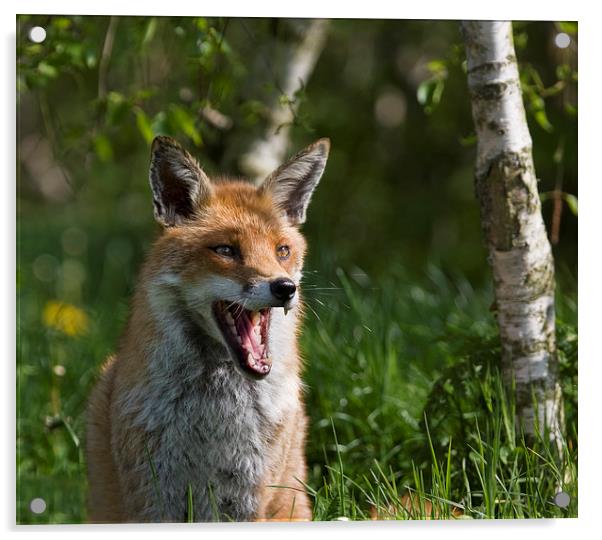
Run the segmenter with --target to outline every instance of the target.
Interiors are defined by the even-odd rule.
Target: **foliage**
[[[191,17],[150,17],[20,16],[17,45],[20,149],[20,205],[25,213],[56,202],[84,213],[114,213],[116,200],[146,196],[146,169],[150,141],[158,132],[175,136],[197,156],[208,172],[240,173],[238,158],[266,128],[266,112],[271,103],[296,103],[300,107],[292,125],[290,152],[320,136],[329,136],[334,143],[327,174],[313,203],[307,229],[319,266],[359,266],[378,274],[387,263],[411,264],[415,272],[432,258],[479,281],[486,280],[477,211],[472,192],[474,130],[466,90],[464,55],[456,22],[441,21],[333,21],[328,41],[312,76],[296,96],[286,96],[280,91],[281,60],[296,31],[294,20]],[[543,100],[547,121],[556,128],[550,133],[535,122],[531,128],[541,192],[560,191],[576,198],[576,115],[570,112],[576,107],[576,33],[570,48],[561,52],[546,47],[558,30],[553,23],[516,23],[516,34],[530,37],[523,46],[516,40],[529,111]],[[576,264],[576,218],[568,211],[562,218],[555,255],[560,265],[574,271]],[[29,27],[38,24],[48,29],[46,41],[35,45],[26,38]],[[148,223],[145,205],[137,204],[128,214],[135,220]],[[55,166],[64,178],[50,184],[43,173]],[[367,234],[384,240],[373,244],[370,254],[359,247],[370,241]],[[543,203],[546,221],[554,220],[552,203]],[[47,147],[48,160],[28,149]],[[561,160],[553,160],[563,134]],[[112,48],[106,48],[113,27]],[[329,247],[336,237],[337,251]]]
[[[562,130],[558,136],[548,116],[546,105],[550,106],[552,99],[556,99],[555,124],[564,126],[576,117],[577,111],[576,95],[575,91],[578,78],[575,60],[569,50],[557,52],[554,82],[546,87],[538,67],[529,61],[520,61],[527,51],[528,35],[524,23],[514,23],[515,32],[514,37],[515,47],[517,51],[521,86],[527,114],[546,134],[555,138],[556,149],[553,154],[553,162],[556,166],[555,191],[542,193],[541,201],[560,199],[565,202],[573,215],[577,216],[577,198],[574,194],[561,191],[563,180],[566,138]],[[429,61],[426,66],[430,76],[422,81],[417,88],[417,99],[427,115],[431,114],[440,103],[450,72],[457,74],[462,68],[462,76],[466,77],[466,65],[463,49],[455,45],[445,57]],[[569,22],[555,23],[558,30],[571,35],[574,41],[577,36],[577,24]],[[476,143],[476,137],[472,134],[459,139],[462,145],[470,146]],[[557,213],[554,219],[560,219]]]
[[[432,60],[427,64],[427,68],[431,75],[429,78],[420,83],[417,90],[417,101],[424,106],[425,113],[430,114],[440,102],[445,87],[445,83],[448,73],[445,61],[439,60]]]

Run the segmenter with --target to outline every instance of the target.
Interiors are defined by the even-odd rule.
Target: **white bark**
[[[241,158],[240,165],[243,172],[256,181],[262,181],[284,161],[287,156],[289,140],[289,132],[298,107],[297,103],[284,104],[278,99],[271,107],[268,114],[268,124],[264,137],[253,142],[248,151]],[[309,22],[300,42],[291,47],[286,56],[286,64],[282,66],[283,73],[281,80],[280,88],[286,97],[292,101],[296,92],[306,85],[313,71],[318,58],[324,47],[329,22],[325,20],[314,20]]]
[[[481,219],[493,274],[497,309],[497,318],[502,346],[502,367],[507,383],[515,383],[517,415],[527,434],[533,435],[538,425],[541,432],[546,426],[551,438],[558,440],[562,424],[562,406],[561,393],[556,379],[557,361],[555,337],[554,292],[554,267],[551,249],[542,217],[532,156],[532,145],[525,114],[512,35],[512,25],[508,22],[471,21],[461,23],[467,51],[468,84],[471,95],[473,118],[477,134],[476,190],[481,210]]]

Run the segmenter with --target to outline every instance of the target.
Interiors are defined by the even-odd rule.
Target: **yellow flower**
[[[78,308],[70,304],[61,302],[56,300],[53,300],[46,303],[43,312],[43,321],[46,326],[60,331],[70,336],[75,336],[80,335],[86,332],[89,325],[89,321],[85,312]]]

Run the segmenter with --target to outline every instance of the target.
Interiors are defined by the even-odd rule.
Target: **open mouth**
[[[269,356],[267,341],[271,308],[254,311],[247,310],[239,304],[225,301],[214,302],[213,310],[220,329],[226,341],[235,355],[244,371],[254,378],[260,379],[268,375],[271,369],[272,362]]]

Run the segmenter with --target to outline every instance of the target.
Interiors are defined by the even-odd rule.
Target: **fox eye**
[[[277,247],[277,256],[281,259],[287,259],[290,255],[290,250],[289,246],[285,245],[281,245]]]
[[[214,252],[221,256],[225,257],[232,258],[235,256],[236,252],[235,248],[233,246],[227,245],[220,245],[212,248]]]

